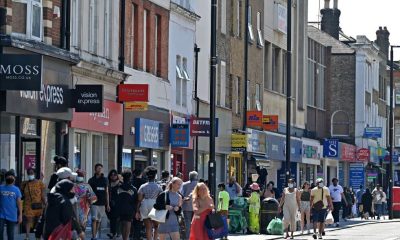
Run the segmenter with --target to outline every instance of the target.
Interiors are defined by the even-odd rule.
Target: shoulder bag
[[[34,210],[39,210],[43,208],[43,204],[39,202],[40,203],[36,202],[37,203],[33,202],[31,204],[31,209]],[[29,185],[29,183],[26,183],[28,188],[28,191],[30,196],[30,200],[33,201]]]
[[[316,203],[313,204],[313,207],[314,209],[319,211],[319,210],[323,209],[324,205],[323,201],[324,195],[323,193],[324,191],[322,187],[322,191],[321,200],[316,202]]]
[[[166,219],[166,214],[167,216],[168,210],[166,209],[162,210],[158,210],[153,207],[150,212],[148,216],[149,216],[149,218],[160,223],[165,223]],[[165,192],[165,206],[167,201],[167,196],[168,192]]]

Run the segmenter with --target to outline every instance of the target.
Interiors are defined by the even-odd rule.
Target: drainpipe
[[[200,50],[200,49],[197,44],[194,45],[195,59],[195,93],[196,109],[196,116],[198,119],[199,115],[199,107],[198,88],[198,57]],[[198,150],[199,146],[198,141],[199,140],[198,136],[196,136],[195,141],[195,164],[194,162],[195,166],[194,167],[195,171],[198,171]]]

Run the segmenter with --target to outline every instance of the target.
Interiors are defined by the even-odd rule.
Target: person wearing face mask
[[[0,235],[2,240],[3,238],[5,224],[7,227],[7,234],[8,240],[14,240],[14,235],[16,223],[22,223],[22,199],[21,201],[22,196],[19,188],[14,185],[15,179],[15,174],[13,170],[5,172],[5,185],[0,185]]]
[[[279,211],[283,211],[283,219],[284,227],[286,230],[286,235],[285,239],[289,238],[289,225],[290,227],[291,234],[290,239],[294,239],[294,232],[296,229],[296,216],[298,211],[300,207],[300,196],[299,192],[296,187],[295,189],[295,184],[294,179],[289,179],[288,182],[288,187],[284,189],[282,195],[279,207]],[[283,205],[283,210],[282,208]]]
[[[84,233],[77,220],[75,215],[71,201],[75,196],[74,187],[74,183],[67,179],[65,179],[58,182],[48,195],[48,204],[46,208],[45,215],[44,233],[43,236],[45,240],[48,239],[53,232],[57,227],[61,225],[65,225],[71,223],[72,226],[71,231],[75,230],[79,235],[80,239],[84,239]]]
[[[324,224],[327,212],[327,208],[332,211],[334,207],[333,206],[332,200],[330,196],[330,192],[328,188],[324,186],[323,179],[319,177],[316,182],[316,187],[311,190],[311,195],[310,202],[312,213],[312,217],[314,229],[313,238],[317,240],[317,228],[319,225],[318,239],[322,239],[324,231],[325,224]]]
[[[74,187],[75,197],[71,199],[77,216],[77,220],[83,231],[85,231],[87,225],[88,217],[91,205],[98,200],[93,190],[89,184],[84,182],[85,173],[81,170],[77,170],[76,173],[77,173],[76,182]]]
[[[35,170],[30,167],[27,171],[28,180],[23,182],[22,182],[21,186],[22,194],[24,198],[23,205],[23,215],[25,223],[26,236],[25,239],[29,239],[29,236],[32,225],[36,225],[37,220],[42,214],[44,206],[46,202],[45,184],[42,181],[35,178]]]

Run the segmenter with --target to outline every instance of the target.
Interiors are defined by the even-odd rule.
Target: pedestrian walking
[[[97,197],[89,184],[84,182],[84,178],[85,174],[82,170],[77,170],[77,174],[76,183],[74,187],[74,189],[75,195],[77,199],[77,203],[75,204],[74,205],[75,212],[77,216],[77,220],[83,231],[85,231],[87,225],[90,208],[93,203],[97,201]]]
[[[230,198],[230,205],[232,205],[234,200],[240,196],[242,192],[242,189],[240,185],[236,182],[236,178],[233,176],[231,176],[227,185],[226,186],[226,190],[229,194]]]
[[[148,166],[144,172],[147,177],[148,181],[139,188],[138,193],[138,204],[136,216],[136,220],[142,219],[144,223],[146,230],[146,240],[158,240],[158,222],[151,220],[148,215],[152,209],[154,204],[156,203],[156,199],[158,195],[162,192],[161,186],[156,183],[155,180],[157,173],[157,169],[152,166]]]
[[[229,194],[225,189],[226,187],[224,183],[220,183],[218,186],[219,191],[218,198],[218,202],[217,209],[218,213],[219,213],[227,218],[228,218],[229,208]]]
[[[344,195],[344,191],[341,185],[338,184],[338,180],[337,178],[333,178],[332,181],[332,185],[329,186],[330,196],[333,202],[333,206],[334,210],[333,210],[332,214],[334,218],[334,225],[335,223],[336,227],[339,227],[340,215],[339,217],[341,207],[342,205],[342,199],[344,200],[344,204],[347,206],[348,204],[346,199]]]
[[[295,183],[293,179],[289,179],[288,182],[288,187],[284,189],[282,195],[279,207],[279,211],[283,211],[283,219],[284,229],[286,229],[286,235],[285,239],[289,238],[289,229],[291,233],[290,238],[291,239],[295,238],[294,237],[294,232],[296,229],[296,219],[297,213],[299,209],[300,203],[300,195],[298,191],[295,187]]]
[[[159,195],[156,200],[154,207],[157,210],[168,210],[166,217],[165,223],[160,223],[159,228],[159,240],[165,240],[168,236],[172,240],[180,240],[178,217],[181,213],[183,200],[181,195],[179,194],[179,190],[183,183],[181,179],[177,177],[171,178],[171,180],[166,190]]]
[[[95,166],[95,173],[93,177],[89,179],[88,183],[89,183],[97,197],[97,201],[91,206],[92,230],[92,239],[95,240],[97,239],[97,235],[101,225],[102,218],[106,215],[106,211],[108,212],[110,211],[109,198],[109,193],[108,182],[107,178],[103,175],[103,165],[98,162]]]
[[[135,217],[134,216],[132,223],[132,234],[133,240],[140,240],[142,235],[143,223],[140,218],[138,219]],[[141,169],[136,169],[133,171],[133,175],[132,184],[138,191],[142,185],[146,183],[146,180],[142,177],[143,173]]]
[[[267,184],[262,196],[263,196],[263,199],[269,198],[273,198],[276,199],[276,196],[274,188],[274,183],[271,181]]]
[[[358,216],[361,217],[362,217],[362,210],[360,210],[362,205],[362,196],[365,192],[362,185],[360,185],[358,190],[356,192],[356,198],[357,208]]]
[[[162,188],[163,191],[165,191],[167,186],[168,186],[168,184],[170,180],[170,175],[169,171],[165,170],[161,172],[161,178],[159,182],[158,183]]]
[[[324,222],[327,214],[327,209],[333,212],[334,208],[332,200],[330,196],[330,192],[328,188],[324,186],[323,180],[324,179],[320,178],[316,180],[316,187],[311,190],[310,205],[312,213],[313,225],[314,230],[313,237],[315,239],[323,239],[323,235],[325,226]],[[318,227],[318,233],[316,232]]]
[[[6,225],[7,232],[7,236],[8,240],[14,240],[14,235],[16,224],[22,224],[22,195],[19,188],[15,186],[15,174],[13,170],[9,170],[4,174],[5,180],[5,184],[0,186],[0,239],[2,240],[4,235],[4,228]]]
[[[192,193],[198,182],[198,173],[195,171],[193,171],[189,173],[189,181],[183,183],[182,191],[183,201],[182,209],[183,211],[186,229],[186,239],[188,239],[190,235],[190,228],[191,222],[193,218],[192,194]]]
[[[375,188],[372,192],[373,198],[373,202],[374,206],[375,214],[376,215],[378,220],[379,220],[383,213],[382,204],[383,195],[381,187],[378,183]]]
[[[23,199],[23,216],[25,223],[25,239],[29,239],[30,231],[32,227],[36,224],[39,218],[42,214],[46,201],[45,185],[42,181],[35,178],[35,170],[32,168],[27,169],[28,180],[21,183],[21,188]]]
[[[369,189],[367,188],[362,196],[362,204],[363,208],[362,213],[362,218],[368,219],[369,217],[373,217],[372,206],[373,201],[373,197]]]
[[[44,232],[44,239],[47,240],[52,234],[54,230],[61,226],[65,226],[71,223],[71,228],[65,230],[67,231],[71,231],[75,230],[78,234],[80,238],[84,239],[84,233],[79,225],[78,221],[76,219],[71,200],[75,198],[74,187],[74,183],[67,179],[63,179],[57,183],[48,195],[48,204],[46,208]]]
[[[351,214],[352,205],[353,201],[351,193],[349,188],[348,187],[344,187],[344,197],[342,200],[343,211],[342,212],[342,219],[343,221],[347,221],[347,218],[349,218]]]
[[[48,189],[51,190],[59,180],[58,178],[59,178],[57,174],[56,173],[60,168],[67,167],[68,165],[68,160],[65,158],[61,156],[55,156],[53,159],[53,160],[55,164],[55,170],[56,172],[51,175],[48,186]]]
[[[118,216],[121,223],[122,229],[122,240],[128,240],[131,228],[131,224],[136,212],[137,202],[137,190],[131,183],[132,179],[132,175],[131,171],[124,171],[122,174],[123,179],[123,183],[119,187],[117,191],[118,197],[117,202]]]
[[[109,194],[110,210],[106,214],[110,222],[110,231],[111,232],[106,235],[111,239],[113,239],[117,236],[118,232],[118,226],[119,210],[120,206],[118,204],[118,190],[120,187],[122,183],[119,178],[117,171],[115,169],[111,169],[108,175],[109,190]]]
[[[387,215],[387,197],[386,193],[382,190],[382,213],[383,219],[385,219],[384,215]]]
[[[310,203],[311,195],[310,186],[308,182],[304,182],[300,191],[300,199],[301,225],[301,232],[303,235],[306,226],[307,231],[308,234],[310,234],[310,223],[311,225],[310,218],[310,214],[311,210]],[[307,227],[305,223],[305,219],[306,219],[307,225]]]
[[[260,203],[260,188],[258,184],[257,183],[253,183],[250,187],[252,191],[252,192],[248,200],[249,208],[249,229],[251,233],[258,234],[260,233],[260,221],[259,217],[261,204]]]
[[[193,220],[191,226],[190,236],[189,240],[209,240],[209,238],[206,230],[205,223],[207,216],[213,211],[214,207],[213,200],[210,195],[209,190],[205,183],[198,183],[194,190],[192,195],[193,199],[193,207],[194,215]]]

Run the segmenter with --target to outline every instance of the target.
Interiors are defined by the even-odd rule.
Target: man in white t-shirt
[[[332,181],[333,184],[329,186],[330,195],[332,200],[334,209],[332,213],[332,214],[334,218],[334,222],[336,225],[336,227],[339,227],[339,222],[340,216],[339,218],[339,213],[342,203],[342,199],[343,199],[347,207],[348,204],[346,198],[345,199],[343,188],[338,184],[338,180],[337,178],[333,178]]]

